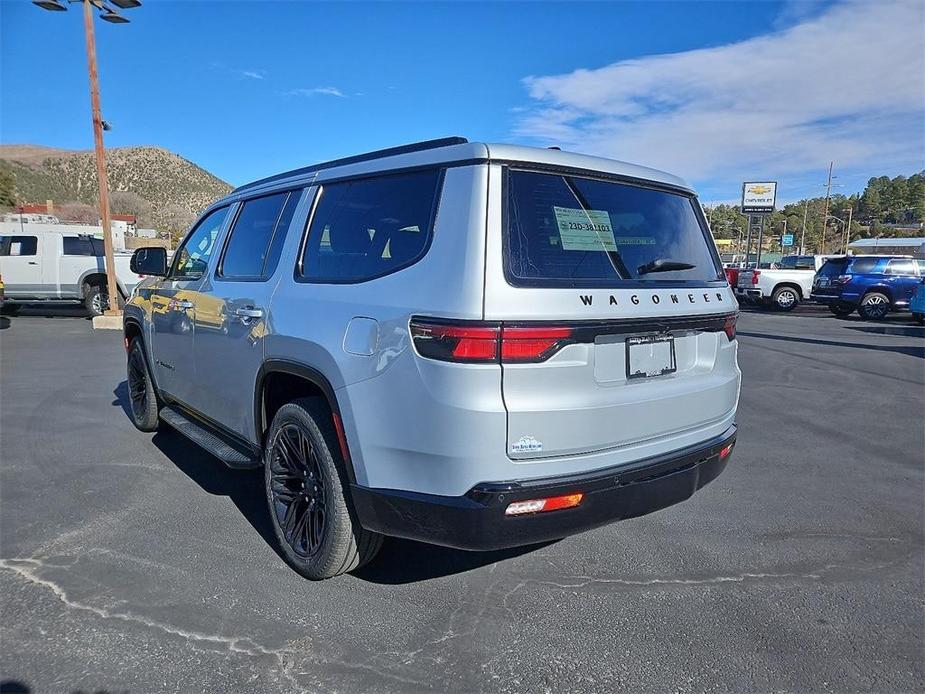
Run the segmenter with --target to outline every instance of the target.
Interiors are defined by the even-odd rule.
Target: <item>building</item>
[[[54,215],[41,213],[11,212],[2,215],[2,221],[7,222],[21,224],[33,224],[37,223],[48,224],[56,224],[60,223],[59,218]]]
[[[120,232],[123,236],[132,236],[136,235],[137,223],[137,219],[135,215],[129,214],[111,214],[110,219],[113,233]],[[102,219],[99,223],[102,228]]]
[[[856,255],[911,255],[921,258],[925,258],[925,237],[887,238],[870,238],[857,240],[848,244],[849,253]]]

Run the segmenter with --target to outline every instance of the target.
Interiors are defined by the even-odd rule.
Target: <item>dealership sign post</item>
[[[749,260],[752,232],[755,226],[758,230],[758,245],[756,261],[756,268],[760,262],[763,239],[764,218],[775,210],[777,182],[744,182],[742,190],[741,212],[749,216],[749,231],[746,244],[746,264]]]

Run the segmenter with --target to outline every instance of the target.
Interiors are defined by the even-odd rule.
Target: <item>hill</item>
[[[175,232],[185,229],[200,211],[215,199],[229,193],[231,186],[197,165],[166,149],[152,146],[107,148],[107,165],[113,212],[137,214],[140,226]],[[0,145],[0,177],[4,174],[12,179],[13,196],[16,203],[42,203],[49,199],[54,200],[60,217],[97,217],[98,191],[93,151],[69,151],[34,145]]]

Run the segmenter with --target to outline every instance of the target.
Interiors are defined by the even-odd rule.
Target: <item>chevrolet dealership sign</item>
[[[743,214],[753,214],[770,213],[774,211],[776,199],[776,182],[743,182],[742,202],[741,205]]]

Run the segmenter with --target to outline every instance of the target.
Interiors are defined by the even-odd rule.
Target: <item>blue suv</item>
[[[925,262],[908,257],[886,256],[848,256],[828,259],[815,275],[811,295],[813,301],[826,304],[834,315],[841,317],[849,315],[856,309],[861,317],[870,320],[882,320],[890,311],[908,310],[914,291],[925,271]]]

